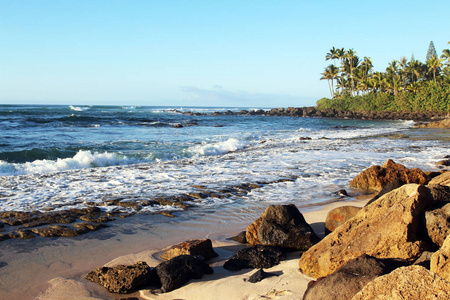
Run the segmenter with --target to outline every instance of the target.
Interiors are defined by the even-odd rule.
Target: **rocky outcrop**
[[[421,124],[416,127],[423,128],[450,128],[450,118],[446,118],[446,119],[438,121],[431,122],[426,124]]]
[[[422,233],[423,227],[423,215],[433,201],[430,191],[427,187],[416,184],[407,184],[381,197],[376,201],[360,210],[357,214],[303,254],[299,262],[299,266],[305,274],[316,278],[327,276],[353,259],[363,254],[367,254],[379,258],[398,258],[412,261],[418,258],[427,246]]]
[[[388,184],[398,179],[405,183],[415,183],[424,185],[428,183],[429,179],[428,175],[419,169],[416,168],[410,169],[389,159],[381,166],[372,166],[362,172],[352,180],[349,185],[357,188],[381,191]]]
[[[380,259],[366,255],[363,255],[350,261],[332,274],[326,277],[310,282],[302,300],[321,300],[350,299],[364,287],[369,282],[377,277],[390,273],[394,269],[405,265],[403,262],[391,259]]]
[[[160,257],[165,260],[169,260],[177,256],[184,255],[191,255],[195,256],[200,255],[206,260],[219,256],[213,249],[211,239],[204,239],[202,240],[192,240],[184,242],[180,244],[175,245],[171,247],[165,252]]]
[[[144,262],[139,262],[131,266],[119,265],[111,268],[109,267],[101,267],[87,274],[85,278],[94,282],[98,283],[103,286],[111,292],[116,293],[127,293],[135,291],[140,288],[147,286],[154,282],[154,278],[152,276],[152,269]]]
[[[303,216],[294,204],[288,205],[270,205],[261,216],[261,217],[247,228],[247,242],[254,245],[257,244],[301,250],[305,250],[309,248],[320,240],[311,227],[305,220]]]
[[[425,212],[426,228],[429,236],[432,242],[438,246],[442,246],[446,237],[450,234],[450,203],[440,208]]]
[[[156,267],[156,273],[160,280],[161,284],[161,290],[164,292],[169,292],[180,287],[192,279],[201,279],[204,274],[213,274],[213,269],[207,264],[204,261],[201,257],[192,256],[188,255],[181,255],[164,262],[160,264]]]
[[[361,209],[360,207],[352,206],[343,206],[335,208],[328,212],[325,223],[325,234],[327,234],[333,231],[339,226],[343,224],[348,220],[355,216]]]
[[[379,300],[383,299],[390,300],[428,299],[450,299],[450,283],[439,276],[421,266],[416,265],[399,268],[388,274],[377,278],[370,282],[359,292],[351,300]]]
[[[243,249],[237,252],[232,258],[225,262],[223,267],[228,270],[237,271],[242,269],[253,268],[259,269],[272,267],[277,264],[286,258],[285,253],[278,248],[269,246],[256,245],[256,246],[251,247]]]
[[[447,236],[441,248],[432,255],[430,263],[430,270],[436,273],[442,277],[443,278],[450,282],[450,235],[448,236]]]
[[[450,186],[450,171],[447,171],[438,176],[434,177],[429,183],[430,185],[434,184],[439,185]]]

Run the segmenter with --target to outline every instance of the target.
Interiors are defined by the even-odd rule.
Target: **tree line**
[[[374,71],[373,64],[370,57],[359,58],[353,49],[336,48],[332,47],[325,57],[326,61],[333,61],[325,69],[320,79],[328,81],[331,99],[322,99],[317,102],[319,107],[351,110],[400,111],[449,111],[450,101],[450,49],[444,49],[439,57],[432,42],[429,43],[425,64],[413,57],[409,60],[405,57],[392,60],[386,68],[385,72]]]

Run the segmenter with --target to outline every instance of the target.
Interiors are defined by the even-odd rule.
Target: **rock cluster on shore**
[[[384,191],[364,207],[344,207],[330,211],[327,217],[332,219],[332,226],[328,226],[330,233],[321,240],[294,205],[270,205],[260,217],[248,226],[246,232],[239,234],[239,241],[251,245],[239,251],[223,264],[226,270],[235,271],[247,268],[261,269],[248,282],[257,282],[269,276],[263,269],[272,267],[286,258],[286,252],[300,251],[299,267],[302,273],[318,279],[310,282],[303,299],[422,299],[429,297],[436,299],[450,299],[450,242],[449,227],[450,213],[448,208],[450,204],[450,172],[425,173],[417,169],[409,169],[389,159],[383,166],[373,166],[362,172],[352,182],[356,185],[363,183],[365,189]],[[158,292],[167,292],[180,287],[191,279],[196,279],[213,272],[206,261],[216,256],[210,240],[192,240],[173,246],[160,256],[167,260],[152,269],[143,262],[132,266],[102,267],[86,275],[88,279],[100,283],[113,292],[125,293],[150,286],[159,288]],[[142,274],[146,274],[146,281],[141,280]],[[121,278],[128,273],[126,281]]]

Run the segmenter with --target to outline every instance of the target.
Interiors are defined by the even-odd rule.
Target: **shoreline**
[[[274,108],[267,110],[258,109],[253,111],[242,110],[238,112],[234,112],[229,110],[224,112],[214,112],[211,114],[196,112],[188,112],[176,110],[172,110],[173,112],[188,115],[198,116],[211,115],[216,116],[225,115],[270,116],[287,116],[291,117],[322,118],[350,119],[373,120],[412,120],[418,122],[429,122],[448,118],[448,113],[424,112],[408,112],[374,111],[348,111],[332,109],[322,109],[315,106],[309,107],[298,107],[278,108]]]
[[[266,279],[261,282],[254,284],[244,281],[257,270],[247,269],[236,272],[231,272],[222,268],[224,261],[229,258],[237,251],[246,246],[228,239],[233,234],[237,234],[240,230],[244,230],[254,219],[249,219],[242,222],[245,227],[238,228],[238,226],[201,237],[197,234],[197,238],[211,238],[215,250],[220,256],[212,261],[214,275],[205,275],[201,280],[191,280],[184,286],[171,292],[157,295],[152,294],[150,290],[144,290],[130,294],[110,294],[102,287],[86,280],[79,276],[72,278],[57,277],[49,280],[49,287],[37,299],[46,299],[50,300],[63,299],[69,295],[79,297],[86,300],[109,299],[120,297],[140,297],[140,299],[173,299],[177,297],[188,299],[198,299],[202,297],[212,297],[216,299],[254,299],[268,295],[281,296],[285,299],[297,299],[302,296],[311,278],[298,272],[299,251],[289,253],[287,260],[282,262],[278,265],[266,270],[280,275]],[[102,266],[113,266],[119,264],[131,264],[141,261],[146,261],[152,268],[162,261],[159,257],[161,253],[172,245],[187,240],[185,235],[179,234],[167,247],[155,247],[151,249],[131,253],[119,256],[107,262]],[[308,210],[302,214],[319,236],[324,237],[324,225],[327,213],[333,208],[345,205],[363,206],[373,195],[366,195],[356,199],[339,201],[321,206],[316,210]],[[95,266],[86,266],[86,272],[103,265],[99,264]],[[234,292],[235,298],[227,292],[231,288]],[[227,295],[222,298],[218,295]]]

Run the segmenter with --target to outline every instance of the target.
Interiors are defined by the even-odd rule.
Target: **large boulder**
[[[280,262],[286,258],[285,253],[278,248],[269,246],[257,245],[256,246],[245,248],[237,252],[232,258],[225,262],[223,267],[228,270],[233,271],[237,271],[242,269],[251,268],[255,268],[259,269],[272,267]]]
[[[423,267],[416,265],[399,268],[388,274],[377,278],[370,282],[359,292],[351,300],[399,300],[422,299],[450,299],[450,283]]]
[[[429,184],[437,184],[446,186],[450,186],[450,171],[446,171],[448,172],[445,172],[440,175],[435,177],[431,180],[430,180]]]
[[[363,255],[350,261],[332,274],[326,277],[320,278],[316,281],[310,282],[302,300],[314,300],[319,299],[323,300],[350,299],[364,287],[369,282],[377,277],[390,273],[394,269],[405,265],[403,262],[392,259],[380,259],[366,255]]]
[[[309,224],[305,220],[303,216],[294,204],[288,205],[270,205],[265,211],[262,216],[247,228],[247,241],[253,245],[257,244],[301,250],[306,250],[319,241],[320,239],[315,233]],[[255,237],[257,237],[257,241],[255,241]]]
[[[160,264],[156,268],[156,273],[160,280],[161,284],[161,290],[164,292],[169,292],[180,287],[192,279],[201,279],[204,274],[213,274],[213,269],[207,264],[206,264],[202,258],[188,255],[182,255],[173,258]]]
[[[408,184],[383,196],[376,201],[360,210],[357,214],[303,254],[298,264],[304,273],[315,278],[327,276],[344,265],[350,260],[365,254],[380,258],[397,258],[411,261],[419,257],[427,245],[422,234],[423,222],[423,216],[432,199],[430,191],[427,187],[416,184]]]
[[[430,270],[436,273],[442,277],[443,278],[450,282],[450,234],[445,240],[441,248],[432,255],[430,263]]]
[[[132,292],[142,287],[149,285],[154,282],[151,269],[145,262],[139,262],[131,266],[119,265],[111,268],[109,267],[101,267],[86,274],[85,278],[94,282],[98,283],[103,286],[111,292],[116,293],[127,293]]]
[[[177,256],[184,255],[191,255],[195,256],[200,255],[206,260],[219,256],[213,249],[211,239],[204,239],[202,240],[192,240],[188,241],[175,245],[171,247],[165,252],[160,257],[164,260],[169,260]]]
[[[351,206],[343,206],[335,208],[328,212],[325,223],[325,234],[327,234],[333,231],[339,226],[346,222],[348,220],[355,216],[361,209],[361,207]]]
[[[410,169],[389,159],[381,166],[372,166],[359,174],[350,182],[350,186],[365,189],[380,191],[388,184],[398,179],[405,183],[427,184],[429,180],[429,176],[419,169],[416,168]]]
[[[450,233],[450,203],[440,208],[425,212],[426,228],[429,236],[433,243],[434,243],[439,247],[443,245],[445,239]]]

